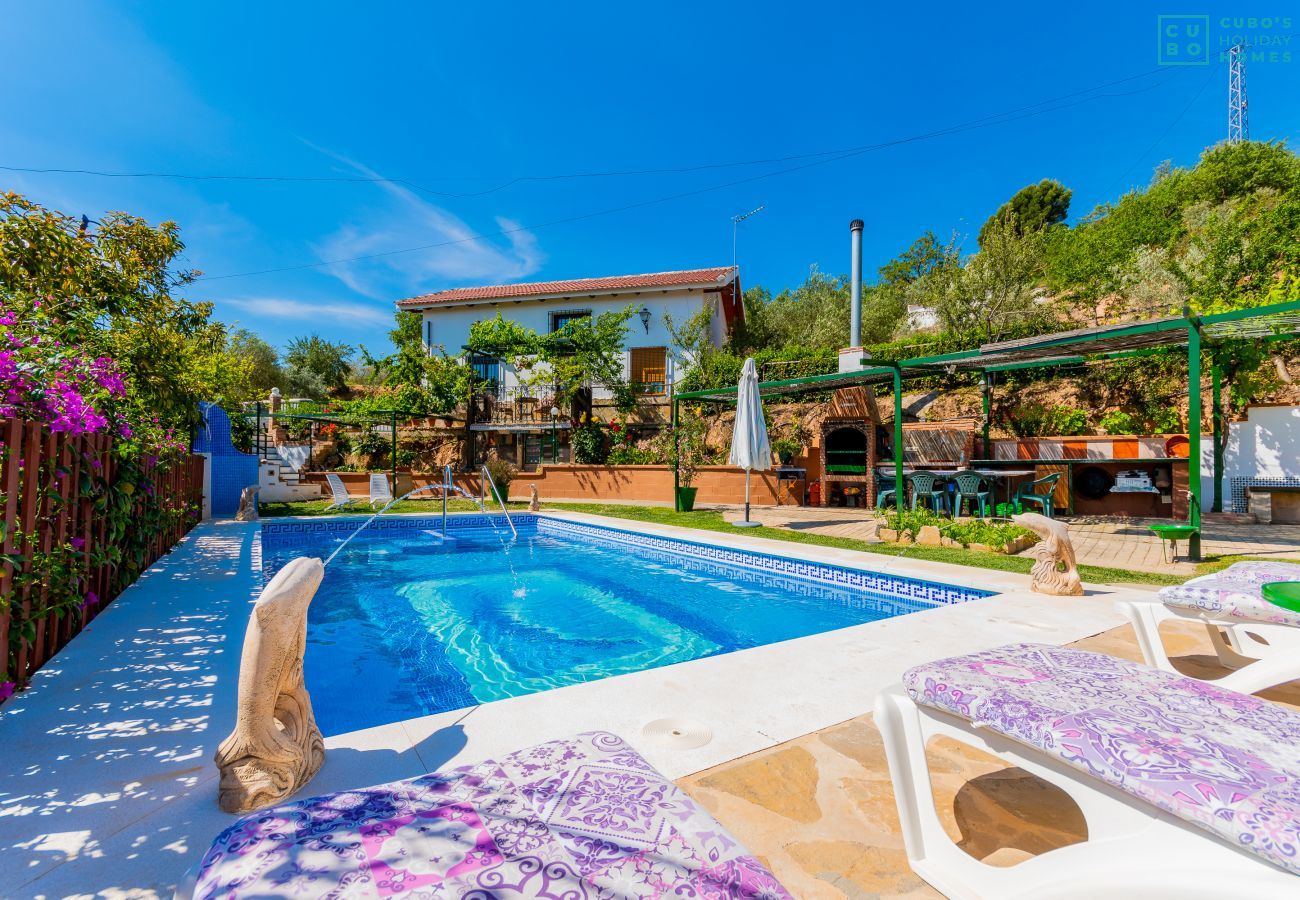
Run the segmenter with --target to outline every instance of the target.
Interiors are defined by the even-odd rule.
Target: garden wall
[[[566,465],[543,465],[537,471],[520,473],[512,483],[509,499],[523,501],[529,498],[531,484],[536,484],[541,500],[599,502],[636,501],[672,504],[673,468],[661,465],[630,466]],[[699,469],[695,481],[698,504],[744,502],[744,469],[713,465]],[[751,477],[751,503],[759,505],[776,504],[776,478],[773,472],[754,472]],[[399,472],[398,494],[419,486],[440,482],[441,474],[411,474]],[[368,496],[369,475],[365,473],[343,472],[337,473],[353,496]],[[476,496],[480,492],[479,476],[475,474],[457,474],[456,485]],[[803,488],[799,483],[792,498],[783,487],[781,503],[793,506]],[[306,480],[324,483],[324,473],[307,473]]]

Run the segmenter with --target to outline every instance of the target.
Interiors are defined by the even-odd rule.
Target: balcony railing
[[[630,386],[636,395],[649,397],[658,396],[666,396],[667,392],[667,386],[666,382],[662,380],[652,381],[632,382]]]
[[[474,418],[475,423],[498,424],[527,424],[548,425],[552,422],[551,408],[562,405],[557,402],[559,391],[556,385],[521,387],[505,389],[498,385],[488,385],[474,396],[475,409]],[[567,404],[562,404],[565,408],[557,419],[568,420]]]

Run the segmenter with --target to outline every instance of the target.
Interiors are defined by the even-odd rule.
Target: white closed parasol
[[[764,471],[771,468],[771,450],[758,385],[758,374],[753,358],[748,358],[745,362],[738,385],[736,415],[729,460],[730,464],[746,469],[745,492],[745,520],[733,524],[744,527],[755,527],[761,523],[750,521],[750,474],[752,470]]]

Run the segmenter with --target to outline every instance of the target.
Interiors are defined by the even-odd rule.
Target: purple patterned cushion
[[[1046,645],[1020,644],[933,662],[906,672],[903,685],[916,702],[963,717],[1060,760],[1295,873],[1300,873],[1300,758],[1300,713],[1256,697],[1230,692],[1193,679],[1100,654]]]
[[[1275,605],[1264,599],[1260,587],[1266,583],[1281,581],[1300,581],[1300,564],[1266,561],[1235,563],[1223,571],[1191,579],[1182,585],[1167,587],[1159,592],[1160,600],[1169,606],[1207,612],[1250,621],[1300,626],[1300,614]]]
[[[219,835],[200,863],[194,897],[390,897],[415,892],[422,898],[498,897],[577,898],[599,897],[790,898],[774,877],[712,818],[615,735],[596,732],[535,746],[493,761],[395,783],[308,799],[244,816]]]

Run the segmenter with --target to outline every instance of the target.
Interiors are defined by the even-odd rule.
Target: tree
[[[343,343],[334,343],[327,341],[315,334],[292,339],[286,347],[284,357],[288,369],[299,370],[295,377],[305,383],[312,383],[308,375],[313,376],[327,392],[338,393],[346,388],[347,380],[353,370],[351,359],[356,350],[351,346]]]
[[[970,337],[973,343],[983,343],[995,340],[1008,329],[1036,316],[1034,292],[1042,271],[1042,236],[1040,232],[1022,231],[1013,216],[991,222],[981,249],[964,267],[947,266],[934,269],[917,284],[917,293],[936,313],[946,332]]]
[[[185,245],[174,221],[152,226],[140,218],[120,212],[102,214],[97,228],[83,230],[78,220],[43,207],[15,193],[0,194],[0,297],[11,320],[8,333],[30,332],[40,340],[90,358],[106,358],[129,377],[129,388],[115,403],[135,431],[154,426],[187,430],[198,423],[200,399],[232,404],[248,392],[247,364],[227,352],[226,327],[211,319],[212,303],[187,300],[178,293],[193,282],[197,272],[173,268]]]
[[[881,343],[890,340],[907,323],[908,309],[911,305],[928,306],[929,300],[917,286],[927,279],[938,280],[937,272],[960,268],[960,251],[955,234],[947,244],[941,244],[932,231],[927,231],[905,251],[879,269],[880,281],[864,299],[863,320],[863,344]]]
[[[978,240],[980,247],[984,246],[987,235],[995,223],[1011,220],[1018,224],[1018,235],[1041,231],[1066,220],[1073,192],[1055,180],[1045,179],[1038,183],[1029,185],[1016,192],[1009,201],[997,210],[981,228]]]
[[[245,329],[237,329],[229,334],[227,352],[231,358],[239,360],[246,366],[248,395],[239,399],[261,398],[267,396],[272,388],[279,387],[283,388],[283,375],[276,350],[266,341],[257,335]]]
[[[828,276],[813,265],[803,284],[792,290],[783,290],[766,307],[767,318],[772,322],[777,347],[797,345],[814,347],[837,348],[847,346],[850,320],[849,283],[846,276]]]
[[[612,392],[616,409],[627,412],[636,407],[637,398],[624,372],[623,360],[629,320],[638,313],[638,307],[628,306],[623,309],[604,312],[595,316],[572,319],[559,331],[544,335],[497,314],[493,319],[476,322],[471,326],[468,346],[470,351],[511,361],[522,378],[532,378],[538,382],[553,380],[557,390],[557,401],[572,397],[590,381]]]
[[[744,321],[734,328],[730,338],[731,347],[737,352],[772,347],[777,343],[777,331],[770,314],[771,295],[769,290],[762,286],[756,286],[743,291],[742,304],[744,312]]]
[[[570,397],[589,380],[611,391],[617,411],[628,412],[636,408],[637,398],[624,372],[624,352],[628,331],[628,323],[638,311],[633,305],[620,310],[604,312],[595,316],[571,319],[561,330],[547,337],[544,358],[555,374],[557,388],[562,396]]]

